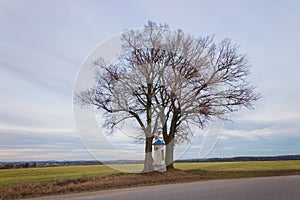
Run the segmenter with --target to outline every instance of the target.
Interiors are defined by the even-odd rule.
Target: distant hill
[[[300,160],[300,155],[283,155],[279,156],[258,156],[260,157],[252,156],[243,156],[239,157],[221,158],[216,158],[198,159],[186,159],[176,160],[176,162],[229,162],[248,161],[271,161],[290,160]]]
[[[53,160],[55,161],[41,161],[19,162],[0,162],[0,169],[6,169],[25,168],[44,167],[65,166],[88,165],[100,165],[104,164],[100,161],[91,160],[91,161],[80,160],[78,161],[57,161]],[[174,162],[227,162],[250,161],[268,161],[291,160],[300,160],[300,155],[283,155],[281,156],[261,156],[257,157],[253,156],[246,156],[226,158],[218,158],[196,159],[183,159],[177,160]],[[144,162],[141,160],[114,160],[110,161],[106,161],[105,164],[141,164]]]

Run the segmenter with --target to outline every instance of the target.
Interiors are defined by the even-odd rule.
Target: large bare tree
[[[105,125],[112,129],[122,122],[133,119],[140,128],[142,135],[145,141],[145,150],[144,171],[152,171],[152,142],[155,135],[160,131],[166,144],[166,162],[168,170],[173,168],[174,145],[190,138],[193,134],[189,128],[191,124],[201,127],[214,117],[227,119],[227,114],[238,110],[243,107],[252,108],[254,103],[260,96],[254,92],[254,87],[246,80],[249,73],[249,65],[246,56],[239,53],[237,45],[233,44],[229,38],[218,43],[214,42],[214,38],[210,36],[196,38],[180,30],[170,31],[167,25],[158,25],[149,21],[143,30],[134,30],[126,31],[122,36],[122,55],[113,63],[107,63],[101,58],[95,62],[98,83],[95,87],[77,94],[76,99],[80,104],[93,104],[105,112]]]

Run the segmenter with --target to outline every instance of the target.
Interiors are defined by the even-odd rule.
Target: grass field
[[[179,183],[195,181],[241,178],[275,176],[292,175],[300,175],[300,161],[262,161],[258,162],[231,162],[175,163],[176,170],[171,170],[166,173],[151,172],[149,173],[124,173],[124,171],[141,171],[143,165],[139,164],[113,165],[114,169],[104,165],[76,166],[48,167],[40,168],[16,169],[0,170],[0,200],[5,199],[18,199],[28,197],[35,197],[47,195],[55,195],[79,192],[95,191],[111,189],[145,186],[163,184]],[[116,168],[123,171],[123,173],[115,169]]]
[[[186,170],[198,169],[212,171],[259,171],[286,170],[300,170],[300,160],[296,160],[298,161],[260,161],[238,162],[217,162],[189,163],[175,163],[174,166],[179,169]]]
[[[23,184],[42,183],[71,179],[85,178],[92,177],[98,177],[110,174],[114,174],[119,173],[119,171],[104,165],[92,165],[90,166],[73,166],[51,167],[39,168],[17,169],[0,170],[0,187],[7,186]],[[263,161],[255,162],[225,162],[181,163],[175,163],[175,168],[183,170],[192,170],[197,169],[211,171],[269,171],[292,170],[300,170],[300,161]],[[117,168],[126,171],[138,171],[142,169],[142,164],[129,164],[127,165],[118,165]]]
[[[76,166],[68,166],[50,167],[34,168],[12,169],[6,169],[0,170],[0,186],[6,186],[19,184],[36,183],[47,183],[47,182],[71,179],[85,178],[92,177],[98,177],[110,174],[114,174],[122,172],[138,172],[142,170],[143,164],[128,164],[126,165],[98,165]]]
[[[74,179],[84,177],[97,176],[101,176],[109,174],[118,173],[118,171],[112,169],[104,165],[95,165],[90,166],[71,166],[51,167],[37,168],[15,169],[0,170],[0,186],[4,186],[11,185],[29,183],[41,183],[60,180],[69,179]]]

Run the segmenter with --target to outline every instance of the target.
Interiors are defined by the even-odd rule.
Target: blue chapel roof
[[[159,140],[157,140],[152,144],[155,145],[164,145],[166,144],[162,141],[158,139]]]

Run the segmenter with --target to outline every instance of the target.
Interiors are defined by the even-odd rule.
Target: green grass
[[[290,170],[300,170],[300,160],[296,160],[298,161],[260,161],[238,162],[213,162],[191,163],[176,163],[175,162],[174,167],[182,170],[197,169],[212,171],[269,171]]]
[[[121,172],[130,173],[138,173],[142,171],[143,169],[143,164],[121,164],[117,165],[106,165],[113,169]]]
[[[119,173],[118,169],[125,172],[138,172],[142,170],[142,164],[130,164],[126,165],[111,165],[112,168],[104,165],[76,166],[47,167],[43,168],[14,169],[0,170],[0,187],[13,185],[37,183],[45,183],[55,181],[92,177],[98,177],[106,175],[111,174]],[[300,170],[300,161],[264,161],[254,162],[220,162],[186,163],[175,163],[175,168],[183,170],[199,169],[203,170],[214,171],[269,171],[292,170]]]
[[[41,183],[61,180],[95,176],[101,176],[109,174],[118,173],[118,171],[108,167],[104,165],[94,165],[90,166],[72,166],[50,167],[38,168],[18,169],[14,169],[0,170],[0,186],[4,186],[20,184],[29,183]]]

